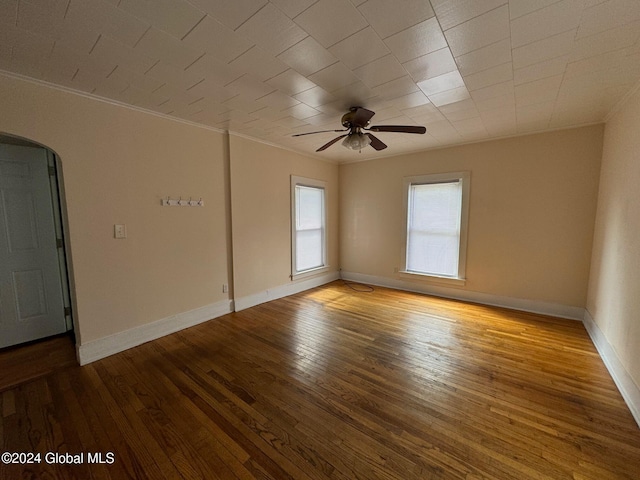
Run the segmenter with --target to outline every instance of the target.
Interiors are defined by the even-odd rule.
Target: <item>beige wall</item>
[[[402,179],[406,176],[446,172],[471,171],[471,184],[466,283],[461,290],[584,308],[586,298],[602,144],[602,125],[454,147],[340,166],[341,215],[341,266],[344,271],[392,279],[400,278],[393,270],[400,267],[404,222],[403,218]]]
[[[327,216],[328,256],[330,271],[338,271],[338,165],[314,159],[292,152],[231,135],[230,139],[231,161],[231,176],[234,297],[241,298],[257,294],[276,287],[280,287],[291,283],[290,175],[307,177],[327,182],[328,209]]]
[[[606,125],[605,132],[602,165],[587,308],[589,313],[615,351],[621,363],[634,380],[636,386],[640,386],[640,167],[640,90],[634,94]]]
[[[228,294],[222,294],[222,284],[228,282],[223,136],[219,133],[16,79],[0,76],[0,132],[21,136],[49,147],[59,155],[63,172],[75,288],[76,318],[81,344],[176,314],[228,299]],[[160,200],[165,195],[203,197],[205,208],[161,207]],[[113,238],[113,225],[117,223],[127,224],[128,238],[120,241]]]

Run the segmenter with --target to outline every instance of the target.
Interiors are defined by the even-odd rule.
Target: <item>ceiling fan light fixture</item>
[[[361,133],[354,133],[346,136],[342,142],[343,146],[349,149],[355,150],[359,150],[359,151],[367,146],[372,142],[368,135]]]

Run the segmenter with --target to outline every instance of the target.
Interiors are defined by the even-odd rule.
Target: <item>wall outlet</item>
[[[114,238],[118,239],[122,239],[126,238],[127,234],[126,233],[126,225],[122,224],[118,224],[114,225]]]

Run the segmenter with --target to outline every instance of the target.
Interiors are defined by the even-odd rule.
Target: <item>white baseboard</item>
[[[84,365],[170,334],[226,314],[233,312],[233,302],[229,299],[174,315],[143,325],[77,346],[77,357],[80,365]]]
[[[340,278],[339,272],[332,272],[320,275],[304,280],[292,282],[288,284],[282,285],[253,294],[235,299],[235,310],[239,311],[273,300],[291,295],[332,282]]]
[[[615,351],[588,311],[585,311],[583,322],[598,352],[630,410],[639,427],[640,427],[640,389],[629,374],[620,361]]]
[[[448,298],[501,307],[581,321],[584,316],[585,308],[539,301],[483,293],[437,285],[420,284],[403,280],[342,271],[341,275],[342,279],[368,284]]]

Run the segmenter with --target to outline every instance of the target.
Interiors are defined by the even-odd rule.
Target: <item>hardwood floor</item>
[[[27,344],[0,350],[0,392],[9,389],[27,381],[36,379],[46,375],[58,369],[76,365],[77,363],[73,338],[70,334],[64,334]]]
[[[640,471],[640,432],[581,323],[379,288],[371,293],[360,293],[336,283],[219,318],[86,366],[62,369],[0,393],[0,451],[41,453],[41,464],[0,465],[0,478],[155,479],[399,479],[638,479]],[[81,464],[46,463],[45,452],[84,453]],[[101,453],[105,463],[89,463],[88,453]]]

